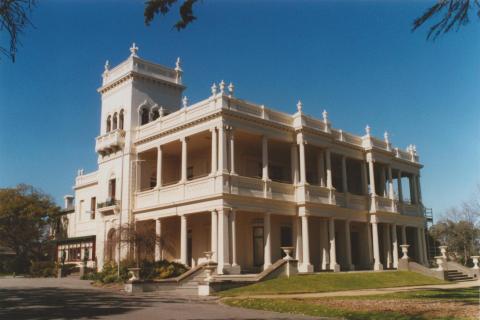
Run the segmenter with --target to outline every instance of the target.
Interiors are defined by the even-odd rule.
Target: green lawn
[[[339,291],[361,289],[367,289],[393,287],[421,285],[436,284],[442,284],[447,282],[434,278],[425,276],[418,273],[403,271],[393,271],[395,272],[345,273],[325,273],[310,275],[297,275],[289,278],[282,277],[257,283],[247,286],[219,292],[218,295],[225,297],[230,296],[247,296],[267,294],[315,293],[320,292]]]
[[[473,288],[450,289],[435,289],[421,290],[375,295],[352,297],[354,296],[337,297],[335,298],[344,300],[348,299],[363,300],[389,300],[393,299],[424,300],[441,300],[461,302],[465,304],[470,304],[479,305],[480,295],[479,287],[471,287]]]
[[[415,291],[372,296],[350,297],[342,297],[326,298],[326,300],[344,300],[375,300],[373,302],[384,299],[397,302],[401,305],[400,299],[407,299],[411,301],[416,301],[420,309],[418,311],[407,310],[400,308],[403,311],[366,311],[358,310],[352,311],[345,308],[335,308],[325,305],[326,301],[321,299],[263,299],[241,298],[228,298],[222,301],[231,306],[287,313],[308,315],[322,317],[338,317],[346,319],[365,320],[378,320],[382,319],[405,320],[452,320],[469,319],[469,317],[458,317],[458,313],[468,305],[473,307],[473,313],[470,319],[475,319],[477,314],[477,309],[479,298],[479,287],[474,288]],[[451,309],[446,313],[441,315],[428,313],[435,308],[429,307],[429,302],[433,300],[439,302],[458,303],[455,309]],[[347,302],[341,305],[347,305],[348,301]]]

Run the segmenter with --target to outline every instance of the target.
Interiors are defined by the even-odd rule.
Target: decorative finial
[[[225,84],[224,80],[222,80],[219,85],[221,95],[222,94],[224,94],[225,88]]]
[[[232,82],[231,81],[228,87],[229,95],[231,97],[232,97],[234,93],[234,88],[235,88]]]
[[[297,103],[297,110],[298,112],[302,112],[303,105],[300,99]]]
[[[109,71],[110,65],[109,64],[109,60],[106,60],[104,67],[104,71],[106,72]]]
[[[183,107],[186,108],[188,105],[188,100],[187,96],[184,96],[182,100]]]
[[[137,53],[139,48],[137,47],[135,43],[134,42],[130,48],[131,56],[136,57],[138,57]]]
[[[385,131],[384,134],[384,140],[388,145],[389,141],[389,135],[387,131]]]
[[[369,125],[367,124],[366,128],[365,126],[365,131],[368,136],[370,136],[371,132],[371,129]]]
[[[328,112],[325,110],[324,109],[322,113],[323,119],[323,120],[325,123],[328,122]]]
[[[180,72],[182,72],[181,65],[180,66],[181,62],[181,61],[180,57],[177,57],[175,71]]]
[[[214,82],[211,87],[211,91],[213,96],[215,96],[217,92],[217,86]]]

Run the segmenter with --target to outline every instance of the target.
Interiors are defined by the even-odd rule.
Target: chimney
[[[65,195],[64,198],[64,209],[73,209],[74,207],[74,196],[70,195]]]

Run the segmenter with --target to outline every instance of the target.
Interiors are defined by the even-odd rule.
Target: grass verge
[[[222,301],[231,306],[262,310],[322,317],[330,317],[360,320],[378,320],[382,319],[405,320],[446,320],[477,319],[478,313],[478,287],[474,288],[431,290],[406,292],[372,296],[346,297],[340,297],[317,299],[264,299],[242,298],[227,298]]]
[[[288,278],[282,277],[253,284],[248,286],[223,291],[218,293],[219,296],[227,297],[260,295],[269,294],[285,294],[325,292],[351,290],[381,288],[422,285],[441,284],[447,283],[445,281],[417,273],[404,271],[396,271],[394,272],[362,273],[325,273],[310,275],[298,275]]]

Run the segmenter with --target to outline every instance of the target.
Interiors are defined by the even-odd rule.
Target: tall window
[[[111,116],[108,116],[106,122],[106,131],[107,133],[111,131]]]
[[[119,129],[122,129],[123,131],[124,127],[124,112],[123,108],[120,112],[119,117]]]
[[[96,197],[92,197],[91,200],[90,217],[91,219],[95,219],[96,203]]]
[[[115,199],[116,187],[116,178],[115,180],[114,178],[109,180],[109,197],[112,201],[113,200]]]
[[[140,124],[143,125],[148,123],[149,121],[149,113],[147,109],[146,108],[142,108],[140,111]]]
[[[159,118],[159,111],[160,110],[156,109],[152,111],[152,120],[155,120]]]
[[[79,214],[78,219],[81,220],[82,218],[83,213],[84,209],[84,200],[80,200],[79,205]]]
[[[113,118],[112,129],[115,130],[117,129],[118,120],[117,117],[117,113],[114,113]]]

